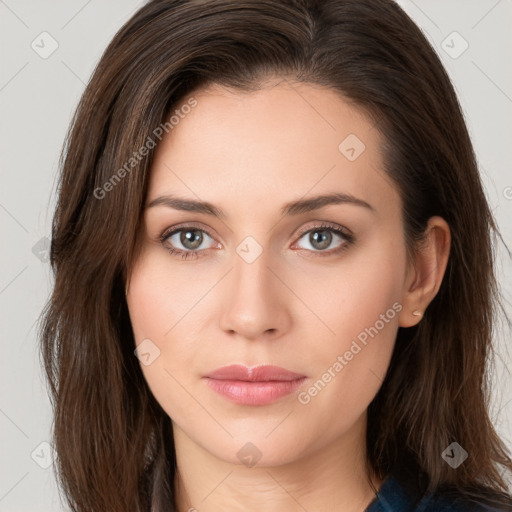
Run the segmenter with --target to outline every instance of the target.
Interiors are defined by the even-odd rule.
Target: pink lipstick
[[[291,393],[304,382],[306,376],[276,366],[266,365],[251,367],[237,364],[221,367],[211,372],[204,377],[212,389],[232,402],[245,405],[267,405]]]

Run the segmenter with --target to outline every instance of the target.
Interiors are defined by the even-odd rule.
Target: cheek
[[[334,348],[341,348],[354,337],[377,322],[382,331],[388,331],[389,326],[398,324],[397,306],[393,309],[393,304],[400,303],[402,296],[403,279],[405,264],[405,249],[396,241],[382,237],[350,254],[340,265],[317,273],[314,279],[308,279],[308,287],[303,290],[304,295],[307,291],[308,303],[326,327],[324,331],[327,344]]]
[[[185,271],[182,265],[170,261],[167,252],[158,248],[148,248],[132,270],[127,302],[136,345],[148,347],[151,354],[151,363],[146,365],[141,358],[141,368],[149,387],[157,400],[171,417],[181,418],[196,412],[187,392],[192,390],[206,369],[198,363],[198,341],[205,338],[201,331],[208,315],[205,309],[209,307],[205,296],[215,283],[205,275],[198,272]]]
[[[175,330],[184,318],[188,325],[195,325],[190,320],[198,303],[211,285],[203,277],[202,281],[199,276],[189,272],[183,272],[183,268],[179,265],[169,263],[170,256],[164,251],[160,249],[149,249],[133,269],[130,281],[130,292],[127,298],[131,321],[137,343],[146,338],[150,338],[161,344],[175,336]]]
[[[365,410],[379,389],[385,376],[393,350],[398,328],[398,316],[402,308],[401,299],[403,268],[405,264],[405,252],[384,243],[379,247],[375,246],[372,251],[362,252],[354,260],[347,261],[342,270],[332,273],[329,280],[323,279],[323,295],[316,286],[309,297],[311,309],[318,312],[325,327],[320,327],[323,333],[314,348],[309,347],[309,362],[315,373],[311,385],[302,396],[302,403],[308,407],[312,403],[320,415],[325,415],[323,420],[333,423],[332,407],[342,410],[344,414],[337,416],[335,422],[350,424]]]

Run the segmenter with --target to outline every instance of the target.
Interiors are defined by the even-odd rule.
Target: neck
[[[366,418],[364,414],[353,428],[341,437],[310,452],[287,464],[262,467],[258,465],[249,467],[220,460],[188,437],[177,425],[173,426],[178,470],[175,477],[175,492],[179,512],[211,512],[221,510],[252,512],[272,512],[286,510],[290,512],[309,510],[326,510],[350,512],[362,512],[375,497],[374,488],[378,490],[383,481],[376,479],[372,480],[367,473],[365,461],[366,453]]]

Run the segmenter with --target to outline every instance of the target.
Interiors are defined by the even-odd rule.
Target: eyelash
[[[299,232],[298,237],[299,241],[305,234],[316,231],[329,231],[337,235],[343,239],[344,243],[337,248],[329,251],[312,251],[308,249],[300,249],[318,254],[312,257],[326,257],[342,253],[352,245],[355,241],[354,237],[339,226],[335,224],[325,222],[306,229]],[[172,255],[180,258],[184,260],[189,258],[196,259],[200,257],[199,253],[206,251],[206,249],[198,250],[192,250],[184,251],[170,247],[164,243],[174,234],[184,231],[200,231],[207,234],[210,238],[214,238],[207,230],[191,225],[185,225],[172,228],[172,232],[167,229],[160,235],[159,240],[166,250]]]

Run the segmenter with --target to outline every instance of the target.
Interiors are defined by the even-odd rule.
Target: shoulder
[[[504,495],[499,497],[502,504],[498,505],[497,495],[488,494],[486,499],[475,499],[457,491],[445,489],[429,493],[421,492],[421,486],[411,485],[411,481],[407,481],[396,476],[389,476],[383,484],[375,499],[366,510],[366,512],[508,512],[512,512],[512,498]]]
[[[475,499],[463,494],[436,492],[423,497],[414,509],[414,512],[503,512],[507,511],[512,512],[512,498],[507,505],[504,499],[502,498],[503,503],[500,505],[497,504],[495,499]]]

